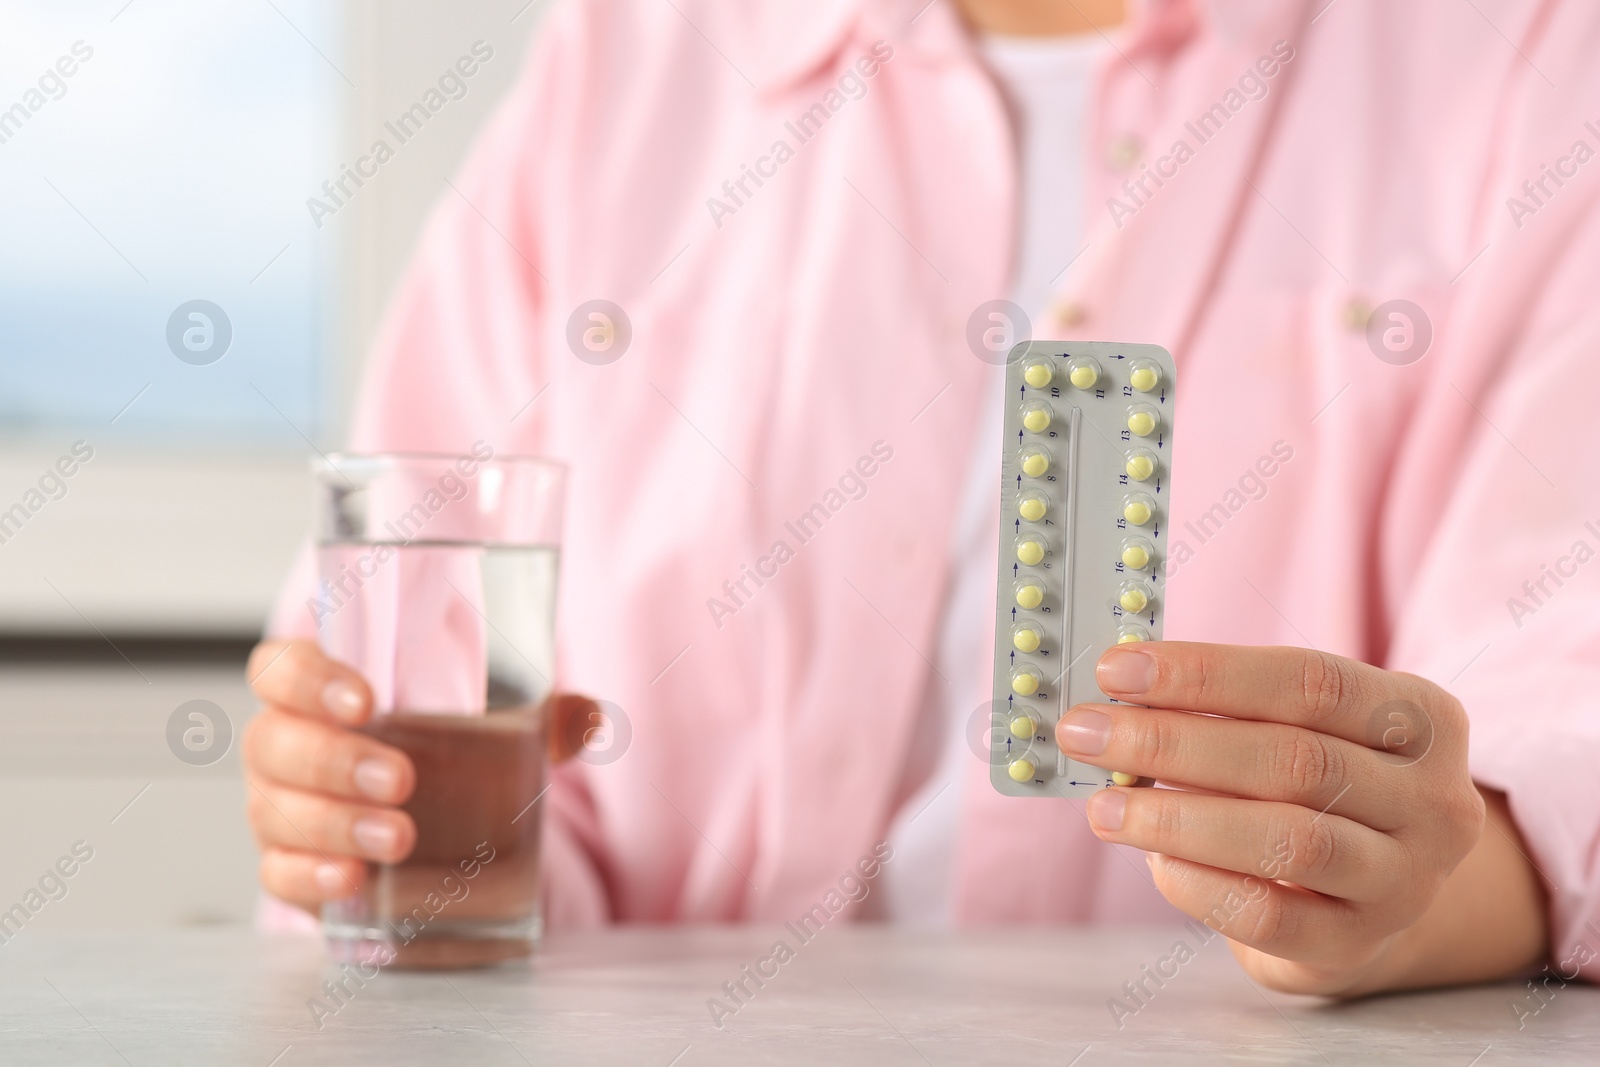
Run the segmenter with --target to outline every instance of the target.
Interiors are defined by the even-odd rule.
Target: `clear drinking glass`
[[[364,732],[407,753],[416,765],[417,787],[404,808],[418,825],[417,846],[403,864],[370,864],[362,893],[325,906],[321,921],[336,959],[411,967],[476,966],[530,954],[543,931],[539,892],[540,807],[546,768],[546,704],[554,665],[554,618],[565,470],[559,463],[524,457],[496,457],[482,442],[463,455],[332,455],[315,462],[319,586],[310,603],[325,653],[361,672],[373,689],[376,715]]]

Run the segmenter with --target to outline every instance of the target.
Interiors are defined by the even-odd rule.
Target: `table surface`
[[[1104,1064],[1339,1064],[1385,1062],[1485,1067],[1503,1064],[1594,1064],[1600,1037],[1600,989],[1571,985],[1546,995],[1543,1007],[1518,983],[1335,1004],[1265,992],[1246,980],[1221,938],[1205,944],[1192,929],[1051,929],[942,933],[855,925],[826,928],[804,944],[783,927],[627,928],[553,935],[533,962],[445,975],[383,971],[349,994],[337,1012],[317,1020],[309,1003],[337,973],[314,938],[267,936],[232,928],[137,934],[62,934],[24,930],[0,948],[0,1063],[7,1065],[172,1065],[291,1067],[316,1064],[622,1064],[669,1067],[717,1064],[943,1065],[1009,1063],[1094,1067]],[[723,986],[769,955],[782,937],[793,957],[763,968],[774,975],[741,1002],[729,1000]],[[1148,994],[1131,1000],[1122,983],[1142,979]],[[714,997],[727,1005],[717,1027],[708,1002]]]

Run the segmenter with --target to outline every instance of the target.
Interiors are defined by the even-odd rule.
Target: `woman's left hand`
[[[1077,705],[1061,718],[1056,737],[1065,752],[1087,762],[1157,780],[1175,789],[1112,788],[1094,795],[1086,807],[1091,826],[1102,839],[1148,850],[1157,888],[1177,908],[1225,934],[1249,975],[1278,990],[1336,995],[1381,987],[1398,940],[1424,915],[1450,874],[1479,841],[1486,806],[1467,770],[1467,719],[1457,699],[1424,679],[1309,649],[1160,642],[1116,647],[1100,658],[1096,679],[1104,693],[1145,707],[1117,703]]]

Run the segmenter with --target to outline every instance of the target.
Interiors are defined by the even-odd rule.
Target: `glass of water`
[[[498,457],[481,442],[462,454],[331,455],[314,462],[319,589],[309,602],[324,652],[363,674],[374,693],[374,716],[364,732],[407,753],[417,768],[417,787],[404,807],[418,827],[416,848],[402,864],[371,864],[361,893],[324,906],[323,929],[335,959],[411,967],[477,966],[531,954],[542,932],[539,890],[540,806],[546,771],[546,702],[554,667],[554,617],[565,472],[560,463],[524,457]]]

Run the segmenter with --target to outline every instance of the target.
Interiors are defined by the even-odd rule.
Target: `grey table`
[[[24,931],[0,948],[0,1064],[297,1067],[312,1064],[616,1064],[681,1067],[708,1064],[1072,1064],[1279,1063],[1325,1065],[1382,1062],[1487,1067],[1504,1064],[1594,1064],[1600,1057],[1600,989],[1568,985],[1519,1025],[1511,1003],[1537,1004],[1518,983],[1334,1005],[1264,992],[1245,980],[1222,941],[1202,945],[1192,931],[1060,929],[933,935],[879,927],[829,927],[803,946],[783,929],[752,928],[628,929],[554,935],[534,963],[448,976],[382,971],[318,1026],[308,1002],[336,972],[315,939],[266,937],[234,928],[117,936]],[[722,987],[764,957],[781,935],[795,955],[738,1005]],[[1149,995],[1130,1001],[1122,983],[1142,978]],[[708,999],[739,1009],[713,1025]],[[1170,955],[1179,937],[1197,951],[1182,964]],[[1107,1000],[1119,996],[1128,1010],[1115,1019]],[[1172,973],[1159,988],[1143,968]]]

